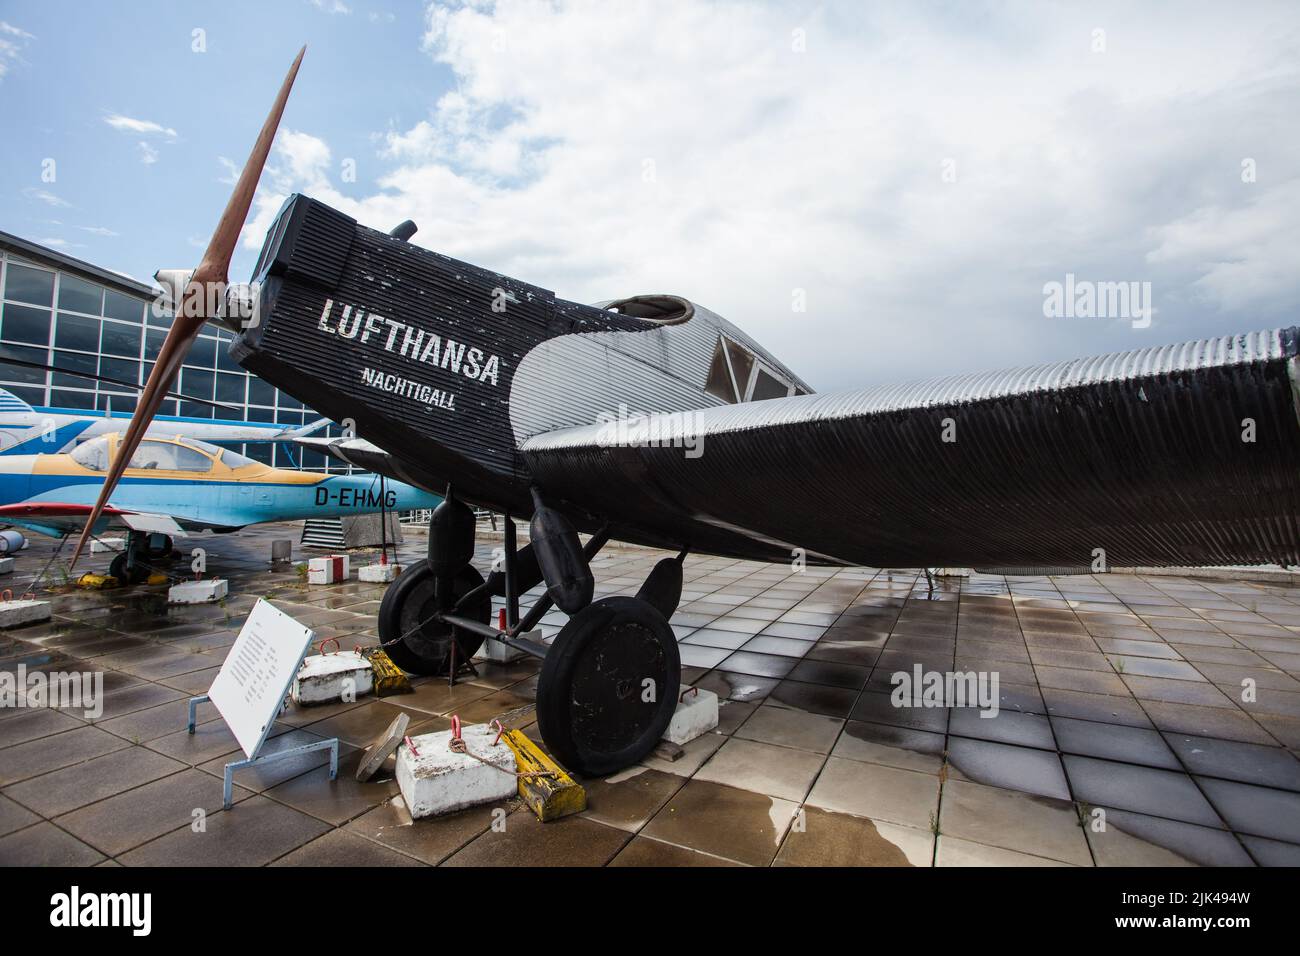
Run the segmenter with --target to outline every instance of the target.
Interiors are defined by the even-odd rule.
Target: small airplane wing
[[[825,560],[882,567],[959,566],[1167,566],[1300,563],[1300,428],[1297,380],[1300,329],[1291,328],[1006,371],[836,393],[789,397],[563,429],[530,437],[520,449],[534,477],[550,495],[579,503],[593,514],[631,515],[638,525],[671,529],[675,516],[686,543],[691,528],[715,528],[714,548],[729,534],[772,546],[772,556],[798,548]]]
[[[82,530],[93,507],[87,504],[52,502],[25,502],[0,506],[0,522],[22,526],[50,536],[60,536]],[[185,530],[170,515],[129,511],[106,505],[97,526],[97,531],[115,528],[163,533],[174,536],[185,536]]]

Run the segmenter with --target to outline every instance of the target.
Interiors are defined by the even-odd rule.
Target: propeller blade
[[[108,500],[166,395],[192,342],[208,318],[209,299],[223,303],[231,258],[251,205],[261,173],[266,163],[282,114],[305,52],[304,45],[290,68],[201,260],[176,308],[176,315],[138,402],[136,411],[118,447],[100,494],[74,550],[69,568],[75,566]]]

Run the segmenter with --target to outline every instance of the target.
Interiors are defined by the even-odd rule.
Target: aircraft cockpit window
[[[755,401],[782,397],[786,397],[790,392],[789,386],[763,370],[759,368],[750,399]]]
[[[157,470],[169,470],[193,472],[207,472],[212,469],[213,460],[202,452],[185,444],[158,441],[144,440],[131,459],[128,467],[134,469]]]
[[[70,453],[70,457],[78,464],[90,470],[102,472],[107,470],[108,464],[108,439],[106,435],[86,442],[75,447]]]
[[[773,370],[766,366],[750,351],[738,343],[721,335],[715,347],[705,388],[706,393],[730,403],[762,400],[804,393]]]
[[[234,469],[251,464],[255,464],[254,460],[236,452],[228,448],[224,448],[219,450],[219,459],[222,464],[229,468]]]
[[[738,399],[736,393],[735,385],[730,372],[730,364],[724,350],[723,339],[720,338],[715,348],[705,389],[707,393],[728,403],[736,403]]]

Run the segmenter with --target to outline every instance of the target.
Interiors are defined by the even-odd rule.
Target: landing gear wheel
[[[665,618],[646,601],[624,596],[599,599],[569,619],[545,657],[539,680],[537,698],[537,718],[542,737],[553,756],[570,770],[590,777],[610,773],[639,761],[657,745],[671,720],[678,701],[681,673],[680,657],[674,633]]]
[[[483,637],[432,619],[438,610],[435,594],[435,579],[426,559],[408,566],[384,594],[378,616],[379,636],[390,658],[406,672],[419,675],[445,675],[451,663],[451,641],[456,640],[456,660],[468,661],[482,644]],[[457,600],[484,583],[483,577],[471,566],[467,565],[455,576],[455,596]],[[460,615],[487,624],[491,617],[491,596],[485,592],[481,598],[459,611]]]
[[[114,557],[110,564],[109,574],[118,580],[119,584],[123,586],[131,586],[140,584],[147,580],[149,575],[149,569],[140,565],[130,566],[127,559],[127,555],[123,553]]]

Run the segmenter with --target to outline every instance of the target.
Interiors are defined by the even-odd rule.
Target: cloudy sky
[[[1258,2],[1116,4],[553,2],[398,3],[393,0],[224,0],[212,3],[3,0],[0,4],[0,228],[142,279],[158,268],[193,265],[284,72],[301,42],[310,46],[231,278],[246,279],[267,224],[287,193],[301,190],[383,230],[408,217],[421,227],[414,241],[585,301],[656,291],[685,295],[735,320],[821,390],[1030,363],[1297,323],[1300,277],[1300,5]],[[1045,283],[1150,282],[1153,319],[1045,317]]]

